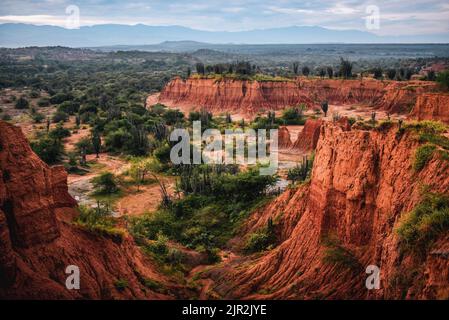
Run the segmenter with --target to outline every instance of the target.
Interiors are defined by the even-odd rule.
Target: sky
[[[144,1],[134,0],[129,1],[115,0],[45,0],[41,1],[27,0],[1,0],[0,13],[0,23],[20,22],[42,25],[55,25],[65,27],[67,19],[66,8],[72,4],[79,8],[81,25],[90,25],[112,23],[118,24],[177,25],[203,30],[216,31],[235,31],[295,26],[320,26],[332,29],[353,29],[372,32],[381,35],[419,35],[445,33],[449,32],[449,1],[421,0],[393,0],[385,1],[343,0],[311,1],[277,0],[163,0]],[[366,23],[368,18],[369,23],[378,8],[379,24]]]

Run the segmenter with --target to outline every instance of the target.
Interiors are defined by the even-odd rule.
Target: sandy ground
[[[126,215],[140,215],[146,212],[151,212],[156,210],[161,202],[162,198],[162,195],[160,187],[158,183],[152,183],[154,184],[140,186],[138,192],[136,187],[132,188],[136,190],[129,191],[129,193],[118,201],[116,205],[116,210],[119,216]],[[158,177],[162,183],[163,182],[166,186],[168,192],[172,197],[174,193],[175,178]]]

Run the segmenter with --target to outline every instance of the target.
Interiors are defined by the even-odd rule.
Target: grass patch
[[[127,287],[128,289],[129,284],[127,280],[125,279],[119,278],[121,279],[117,279],[114,283],[114,287],[119,291],[124,291]]]
[[[111,216],[109,210],[103,207],[97,208],[91,208],[83,206],[79,206],[79,215],[75,218],[74,223],[80,227],[91,232],[95,234],[112,238],[115,241],[121,242],[125,236],[126,230],[116,227],[116,220]]]
[[[358,270],[362,268],[360,263],[351,251],[343,247],[336,239],[330,237],[324,239],[324,245],[326,248],[322,261],[326,264],[330,265],[334,265],[341,269]]]
[[[416,172],[417,172],[421,171],[432,157],[434,152],[436,148],[436,146],[432,144],[426,144],[421,146],[416,149],[414,158],[413,167]]]
[[[401,220],[400,225],[396,230],[401,240],[401,247],[407,252],[412,252],[420,255],[424,255],[434,242],[440,235],[449,231],[449,196],[442,194],[426,193],[420,203],[408,214]]]

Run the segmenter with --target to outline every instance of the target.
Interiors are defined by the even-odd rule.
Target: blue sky
[[[70,5],[77,5],[80,10],[80,25],[88,25],[110,23],[126,24],[171,25],[179,25],[204,30],[220,30],[233,31],[302,25],[317,25],[334,29],[354,29],[370,31],[380,35],[409,35],[444,33],[449,32],[449,1],[422,0],[418,1],[407,0],[374,1],[352,0],[304,1],[282,0],[231,0],[221,1],[217,0],[163,1],[155,0],[151,1],[87,0],[74,1],[58,0],[35,1],[29,0],[1,0],[0,15],[0,23],[15,22],[64,26],[66,21],[65,8]],[[375,30],[365,30],[366,7],[375,4],[380,9],[380,28]]]

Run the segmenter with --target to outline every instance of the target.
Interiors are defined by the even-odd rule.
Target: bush
[[[49,133],[49,137],[52,138],[61,140],[65,138],[70,136],[71,134],[69,129],[65,128],[60,124],[58,124],[55,129],[51,130]]]
[[[444,89],[448,90],[449,88],[449,70],[448,70],[441,72],[437,75],[436,80]]]
[[[303,115],[304,105],[301,105],[297,107],[288,108],[283,111],[282,118],[283,119],[285,124],[292,125],[299,125],[304,124],[305,120],[303,119]]]
[[[415,157],[413,165],[414,170],[418,172],[422,170],[430,159],[431,159],[436,148],[434,145],[430,144],[425,144],[425,145],[418,147],[415,152]]]
[[[323,263],[331,265],[335,265],[337,267],[341,269],[347,269],[354,270],[361,269],[361,265],[357,258],[355,257],[353,253],[339,244],[337,240],[328,238],[324,240],[324,244],[326,248],[323,259]]]
[[[15,108],[18,109],[27,109],[29,107],[29,103],[27,99],[22,96],[23,97],[21,97],[16,101]]]
[[[119,190],[117,183],[116,178],[113,173],[109,172],[105,172],[96,177],[91,180],[93,184],[97,194],[110,194],[118,192]]]
[[[265,228],[249,235],[246,240],[244,249],[247,253],[251,253],[258,252],[265,250],[273,243],[274,237],[273,233],[268,229],[270,228]]]
[[[37,101],[38,108],[39,107],[46,107],[50,106],[50,102],[48,98],[42,98]]]
[[[439,236],[448,232],[449,230],[449,196],[445,194],[426,193],[423,198],[423,199],[414,209],[401,220],[400,225],[397,229],[397,232],[401,240],[402,248],[406,251],[417,253],[422,255],[426,253],[433,243]]]
[[[64,151],[63,145],[59,139],[52,138],[47,135],[45,135],[36,140],[31,142],[31,147],[36,154],[45,162],[48,164],[52,164],[56,163],[60,161]]]
[[[114,283],[115,288],[119,291],[124,291],[129,285],[127,280],[125,279],[117,279]]]
[[[83,206],[79,206],[79,214],[74,221],[75,224],[95,234],[102,236],[110,237],[114,240],[118,241],[122,241],[125,234],[124,230],[116,227],[116,220],[112,217],[108,207],[100,206],[96,208],[92,208]]]
[[[53,115],[52,119],[53,123],[65,122],[68,121],[69,115],[66,113],[62,111],[56,111]]]

